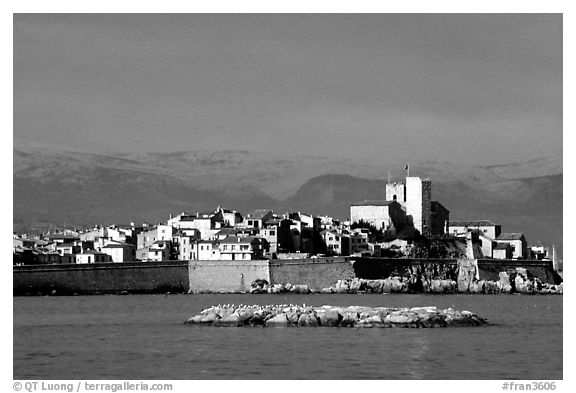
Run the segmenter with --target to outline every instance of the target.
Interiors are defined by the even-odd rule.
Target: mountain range
[[[165,153],[104,154],[87,150],[78,150],[14,139],[13,152],[13,225],[15,231],[33,230],[50,224],[88,226],[99,224],[164,221],[172,214],[216,209],[217,205],[244,213],[259,208],[268,208],[280,212],[293,210],[342,218],[349,218],[349,204],[368,199],[384,199],[387,178],[397,182],[405,176],[404,163],[369,160],[332,157],[297,155],[292,152],[255,152],[231,150],[215,151],[188,151]],[[464,163],[432,162],[410,162],[410,176],[430,177],[432,184],[432,197],[449,209],[451,220],[488,219],[502,225],[504,232],[523,232],[530,244],[556,245],[558,253],[562,254],[562,208],[563,181],[561,157],[549,157],[522,162],[477,166]]]

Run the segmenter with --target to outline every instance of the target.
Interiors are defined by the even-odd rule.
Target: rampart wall
[[[270,275],[269,262],[265,260],[235,261],[207,261],[191,260],[189,263],[189,286],[191,292],[199,293],[206,292],[248,292],[252,282],[258,279],[270,282]]]
[[[119,293],[125,291],[132,293],[144,293],[187,292],[189,288],[188,261],[167,261],[163,262],[139,262],[57,265],[47,265],[13,266],[13,295],[44,295],[54,293],[63,295],[74,294],[92,294]]]
[[[336,257],[332,258],[312,258],[297,260],[270,260],[270,282],[272,285],[277,284],[292,284],[307,285],[312,289],[317,290],[334,285],[338,280],[351,278],[355,277],[354,270],[351,262],[348,257]]]

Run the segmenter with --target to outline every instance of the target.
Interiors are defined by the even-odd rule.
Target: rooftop
[[[523,238],[523,234],[521,233],[502,233],[495,239],[498,240],[520,240]]]
[[[120,248],[131,247],[135,247],[134,245],[126,243],[118,242],[113,242],[115,243],[110,243],[102,247],[103,248]]]
[[[499,224],[496,224],[489,220],[473,220],[469,221],[449,221],[449,226],[461,226],[465,227],[476,226],[499,226]]]
[[[380,200],[364,200],[365,201],[357,203],[355,204],[350,205],[352,206],[388,206],[398,202],[394,201]]]
[[[497,243],[494,247],[495,250],[505,250],[509,248],[510,246],[509,244],[505,243]]]
[[[257,209],[247,214],[246,218],[253,219],[261,219],[265,217],[267,215],[271,213],[272,213],[272,211],[268,209]]]
[[[254,242],[255,240],[257,241],[264,240],[260,238],[253,236],[242,237],[234,236],[229,236],[224,239],[220,241],[220,244],[250,244]]]
[[[224,228],[222,229],[215,234],[218,235],[226,235],[235,234],[239,232],[239,230],[235,228]]]

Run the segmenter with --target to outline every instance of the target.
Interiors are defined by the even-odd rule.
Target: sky
[[[439,161],[491,164],[562,155],[562,18],[561,14],[122,14],[15,14],[13,47],[14,119],[14,139],[52,144],[103,153],[162,152],[189,150],[240,150],[277,152],[283,155],[313,155],[390,160]]]

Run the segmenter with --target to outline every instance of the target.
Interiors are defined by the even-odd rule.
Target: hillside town
[[[70,228],[54,229],[42,234],[13,233],[13,265],[52,264],[82,264],[114,262],[189,260],[228,260],[297,259],[327,256],[360,256],[400,258],[446,258],[469,257],[491,259],[543,260],[552,258],[550,248],[541,244],[529,246],[524,234],[516,232],[503,232],[501,226],[489,220],[449,221],[449,210],[438,201],[432,200],[432,185],[430,180],[407,176],[403,182],[387,182],[384,200],[365,200],[350,206],[350,217],[342,220],[327,216],[317,216],[297,211],[278,213],[268,209],[259,209],[245,214],[219,206],[212,211],[200,212],[184,212],[169,216],[165,222],[157,223],[97,225],[91,228]],[[466,255],[466,239],[471,239],[475,246],[473,255]]]

